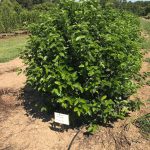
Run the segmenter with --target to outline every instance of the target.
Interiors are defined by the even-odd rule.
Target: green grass
[[[150,39],[144,39],[142,43],[142,48],[145,49],[150,49]]]
[[[140,128],[140,131],[145,138],[150,139],[150,113],[149,113],[145,115],[141,117],[140,116],[137,120],[136,118],[135,125]]]
[[[150,20],[145,20],[147,19],[140,18],[140,21],[142,30],[146,31],[150,36]]]
[[[138,128],[139,127],[141,133],[145,138],[150,139],[150,113],[149,113],[145,115],[140,117],[137,120],[136,118],[135,124]],[[140,18],[141,28],[142,31],[146,36],[147,37],[143,37],[142,45],[142,49],[143,48],[148,52],[150,49],[150,20],[145,20],[147,19]],[[144,75],[145,78],[150,76],[150,72],[145,72]],[[145,58],[147,59],[143,60],[150,63],[150,58]],[[150,86],[150,81],[149,79],[146,83],[146,84]]]
[[[142,46],[143,49],[150,49],[150,21],[145,19],[146,19],[140,18],[141,30],[142,30],[142,32],[146,33],[148,35],[148,37],[143,39]],[[149,37],[149,38],[148,38]]]
[[[0,63],[5,62],[6,62],[15,58],[19,56],[20,52],[24,49],[27,42],[27,37],[29,36],[26,35],[22,36],[11,37],[4,39],[0,39]]]
[[[150,63],[150,58],[146,58],[145,61],[146,62]]]

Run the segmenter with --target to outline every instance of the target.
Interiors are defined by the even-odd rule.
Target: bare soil
[[[38,94],[28,87],[25,86],[26,78],[24,74],[17,75],[16,68],[24,68],[22,61],[18,58],[14,60],[7,63],[1,63],[0,66],[0,150],[68,150],[120,150],[150,150],[150,140],[144,138],[140,133],[138,128],[133,125],[133,121],[140,116],[144,114],[149,113],[150,103],[147,102],[147,99],[150,99],[150,86],[146,85],[140,88],[135,95],[132,96],[132,98],[139,97],[146,106],[142,106],[141,110],[131,113],[129,117],[124,120],[119,120],[114,123],[113,127],[102,127],[93,135],[89,136],[85,135],[85,127],[78,131],[77,129],[59,130],[54,130],[51,124],[53,123],[52,114],[41,113],[36,107],[37,101],[40,103],[42,98]],[[141,73],[146,71],[150,71],[150,67],[147,62],[143,62]],[[146,57],[150,57],[150,52],[144,56]]]

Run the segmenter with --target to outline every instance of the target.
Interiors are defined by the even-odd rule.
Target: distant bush
[[[22,26],[26,24],[27,25],[33,23],[35,23],[39,21],[40,12],[33,10],[30,11],[26,10],[22,10],[22,11],[19,16],[21,21],[21,24]]]
[[[44,3],[35,5],[34,5],[32,9],[33,10],[45,12],[45,11],[48,12],[46,11],[50,11],[54,9],[55,9],[56,5],[55,3],[47,2]]]
[[[1,26],[2,28],[0,30],[3,32],[8,32],[17,27],[18,23],[18,16],[17,12],[14,11],[14,7],[13,3],[12,3],[8,0],[4,0],[6,1],[2,1],[0,5],[0,10]]]
[[[23,28],[24,25],[27,25],[34,22],[38,22],[39,14],[41,14],[37,11],[33,10],[29,11],[25,9],[22,9],[20,5],[16,2],[15,1],[11,2],[10,0],[5,0],[0,3],[0,21],[1,19],[0,26],[0,30],[1,34],[3,32],[12,32],[14,30],[18,29]]]
[[[150,19],[150,13],[148,13],[147,16],[143,17],[146,19]]]
[[[113,9],[102,9],[98,2],[95,0],[83,0],[79,2],[76,2],[72,0],[62,0],[59,5],[56,12],[42,17],[43,22],[39,24],[33,24],[30,29],[31,35],[27,51],[24,53],[23,57],[28,67],[26,69],[27,83],[42,93],[49,95],[49,102],[51,106],[61,107],[69,113],[75,112],[79,116],[83,116],[90,121],[107,123],[111,120],[124,117],[130,110],[134,110],[138,106],[137,104],[139,103],[128,100],[128,97],[136,91],[136,85],[133,81],[133,77],[139,71],[141,64],[141,54],[139,50],[139,20],[134,16],[125,12],[120,12]]]

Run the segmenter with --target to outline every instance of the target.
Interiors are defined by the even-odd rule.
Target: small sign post
[[[65,125],[69,125],[69,115],[60,113],[54,112],[54,118],[56,123],[65,124]]]

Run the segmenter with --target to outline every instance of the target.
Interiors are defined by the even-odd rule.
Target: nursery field
[[[24,49],[27,40],[27,36],[23,36],[13,37],[6,39],[0,39],[0,150],[68,150],[131,150],[149,150],[150,144],[150,114],[150,86],[149,81],[150,79],[148,75],[150,71],[150,62],[147,60],[150,60],[150,21],[141,18],[141,34],[143,39],[143,43],[141,52],[143,53],[143,58],[142,67],[140,71],[141,76],[147,74],[146,78],[139,79],[140,84],[141,86],[135,94],[130,97],[132,99],[139,98],[142,102],[144,104],[139,111],[133,112],[127,117],[123,120],[119,120],[113,124],[113,128],[112,126],[104,127],[106,126],[100,126],[96,133],[92,135],[87,136],[86,132],[85,127],[77,128],[66,127],[65,130],[56,130],[52,127],[53,121],[53,115],[45,112],[41,112],[42,108],[42,97],[37,93],[30,88],[25,85],[26,79],[24,74],[17,75],[17,69],[19,68],[23,69],[25,67],[21,59],[17,58],[20,52]],[[138,123],[137,119],[144,115],[148,115],[147,120],[141,119]]]

